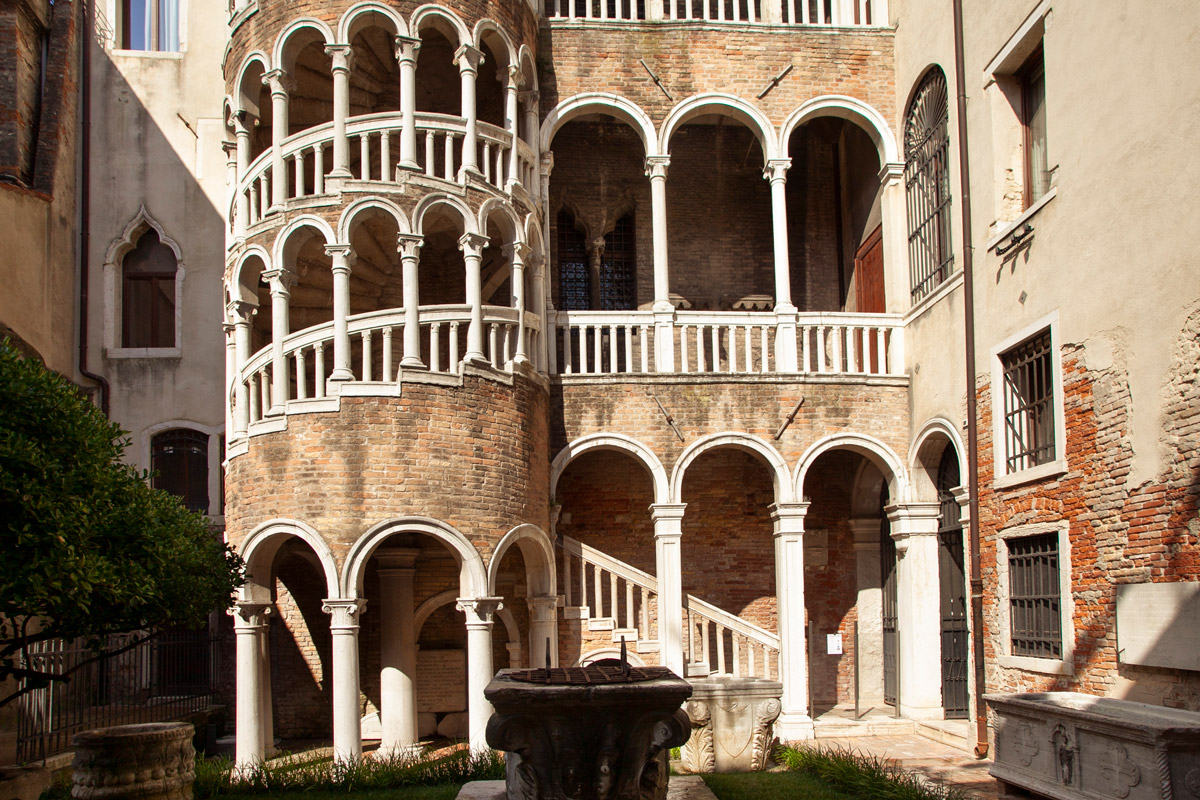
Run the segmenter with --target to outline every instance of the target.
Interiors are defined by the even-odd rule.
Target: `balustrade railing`
[[[745,24],[774,24],[837,27],[883,27],[888,25],[887,0],[545,0],[544,13],[550,19],[601,21],[700,21],[708,23]]]

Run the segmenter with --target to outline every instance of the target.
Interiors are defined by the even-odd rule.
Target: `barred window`
[[[949,277],[953,260],[951,233],[951,200],[949,162],[948,97],[946,79],[941,69],[934,67],[926,75],[916,92],[907,112],[904,137],[905,153],[905,178],[910,260],[911,294],[914,303],[926,296]]]
[[[1003,388],[1004,450],[1007,470],[1010,474],[1053,461],[1056,457],[1052,348],[1050,331],[1046,330],[1000,356],[1003,372]]]
[[[1008,557],[1011,655],[1058,659],[1062,657],[1058,536],[1057,532],[1011,539],[1007,541]]]
[[[636,272],[635,231],[633,214],[626,214],[617,221],[613,230],[604,236],[605,246],[600,275],[600,310],[626,310],[635,308]]]
[[[151,442],[151,452],[152,468],[156,473],[151,481],[153,486],[180,497],[187,508],[208,513],[209,507],[208,480],[208,435],[198,431],[187,429],[174,429],[155,435]]]
[[[559,275],[559,307],[563,310],[585,310],[590,309],[591,279],[585,244],[584,234],[576,228],[573,215],[564,209],[557,216],[557,248]]]

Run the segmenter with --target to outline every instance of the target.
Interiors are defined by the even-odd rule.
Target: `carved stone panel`
[[[782,685],[778,682],[755,679],[722,678],[718,680],[702,679],[692,681],[694,690],[693,697],[685,706],[692,728],[692,735],[682,751],[684,767],[693,772],[753,771],[764,769],[771,750],[773,723],[780,713]]]

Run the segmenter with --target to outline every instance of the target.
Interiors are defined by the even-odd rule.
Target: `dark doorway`
[[[954,447],[946,446],[938,469],[937,487],[941,509],[939,529],[939,560],[943,706],[946,719],[966,719],[968,714],[968,636],[963,538],[959,504],[951,490],[960,485],[959,467]]]
[[[897,706],[899,702],[898,620],[897,565],[896,545],[890,534],[890,524],[885,511],[888,501],[888,492],[885,486],[881,493],[880,506],[880,549],[882,593],[882,613],[884,700],[886,704]]]

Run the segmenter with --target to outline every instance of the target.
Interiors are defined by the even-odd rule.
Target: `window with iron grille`
[[[557,250],[559,273],[559,309],[564,310],[588,310],[590,306],[591,283],[584,234],[576,228],[574,217],[570,212],[563,210],[557,215]]]
[[[1055,659],[1062,658],[1062,642],[1061,629],[1058,533],[1054,532],[1006,540],[1008,557],[1011,655]]]
[[[156,473],[152,481],[153,486],[180,497],[187,508],[207,513],[209,508],[208,481],[208,434],[188,429],[174,429],[155,435],[151,441],[151,452],[152,468]]]
[[[602,310],[628,310],[636,307],[636,263],[634,218],[632,214],[627,214],[618,220],[613,230],[604,236],[605,245],[600,274],[600,306]]]
[[[949,164],[948,97],[945,74],[935,66],[925,76],[916,92],[907,112],[905,128],[905,175],[912,299],[914,303],[926,296],[949,277],[953,261],[951,234],[951,201]]]
[[[1055,460],[1056,456],[1052,347],[1050,331],[1046,330],[1008,351],[1000,356],[1003,373],[1003,417],[1004,449],[1007,473],[1014,473]]]

